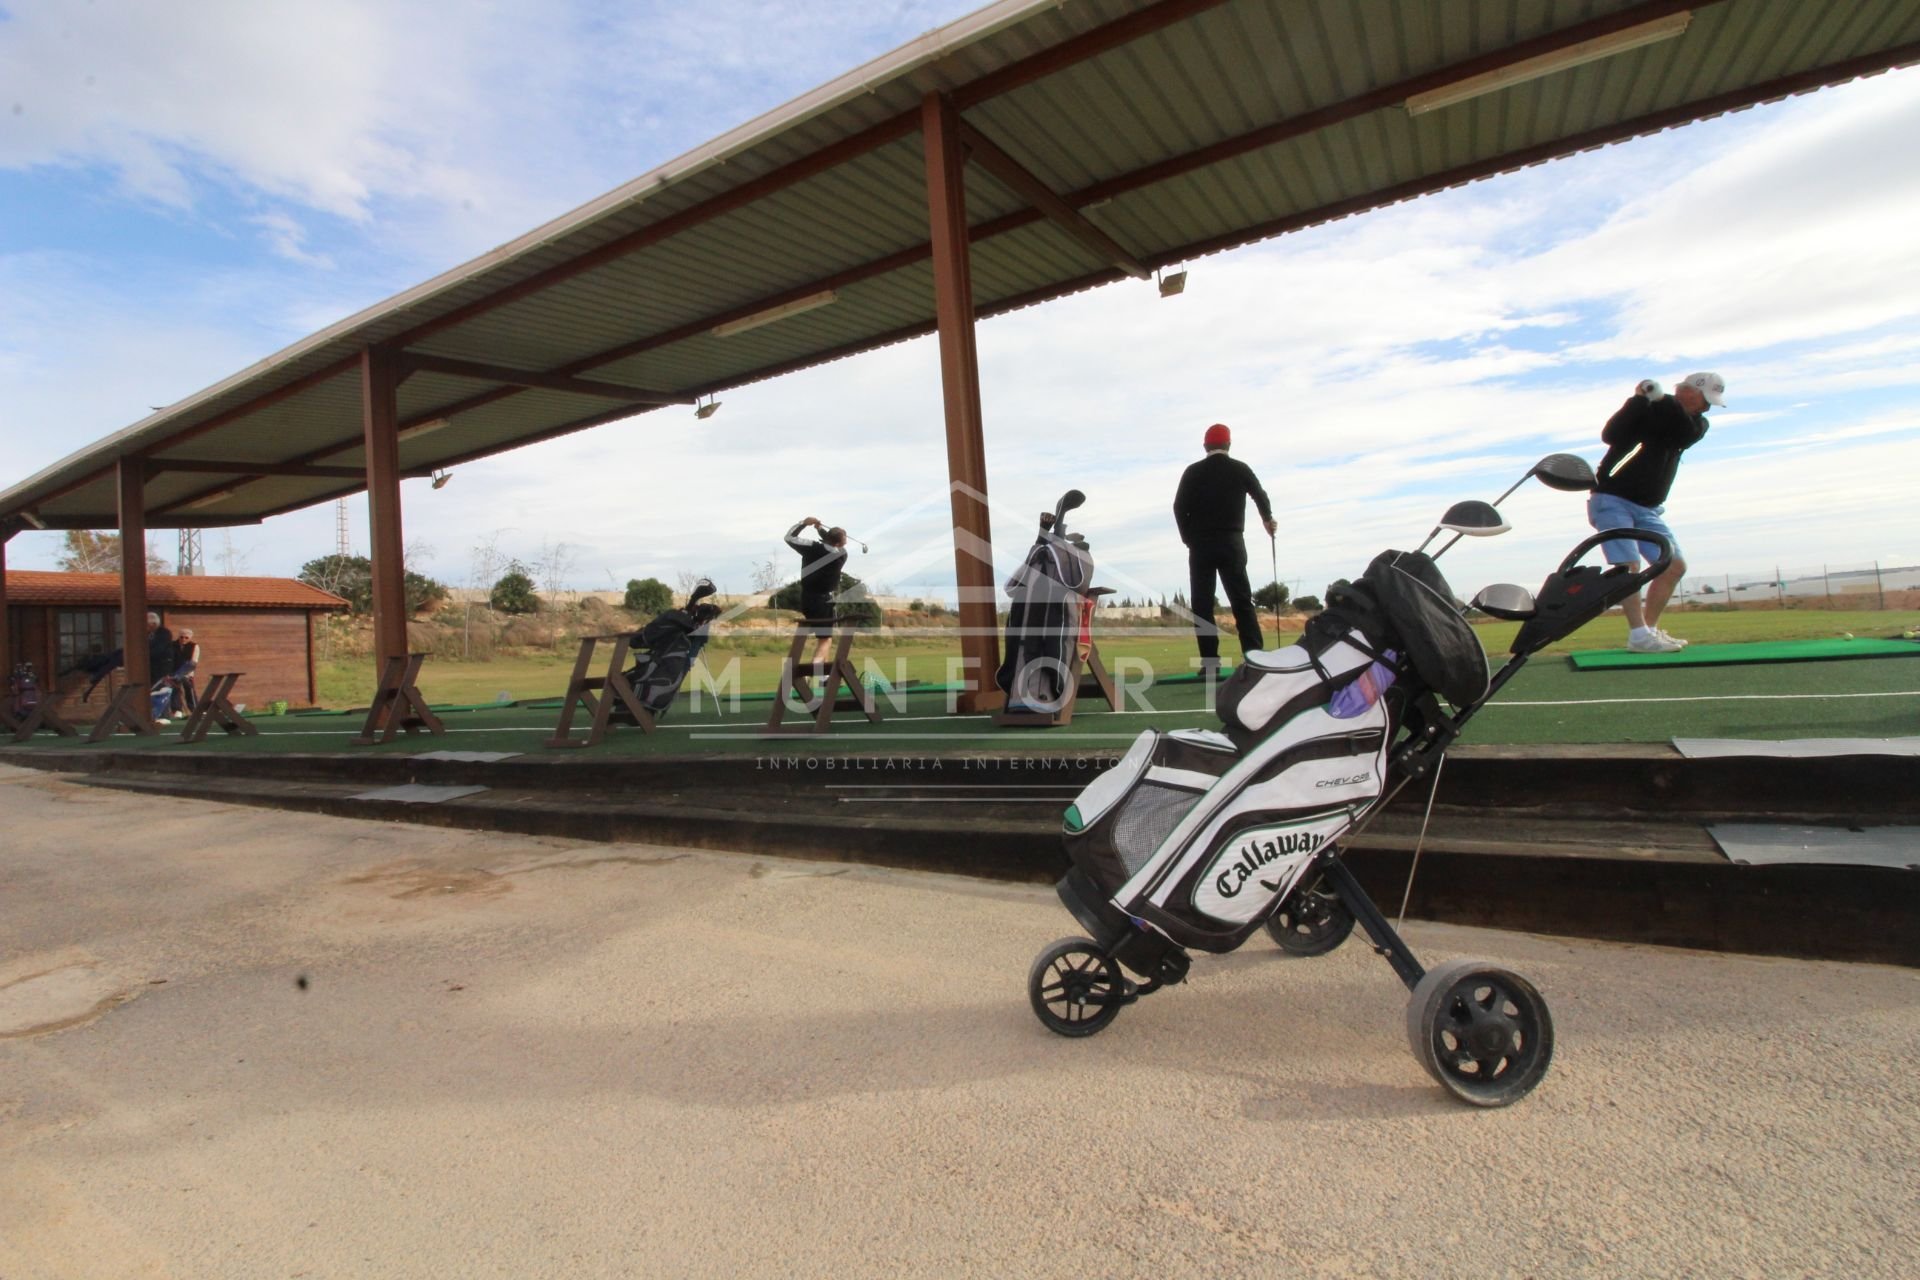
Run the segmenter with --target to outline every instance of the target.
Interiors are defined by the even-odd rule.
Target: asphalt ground
[[[1461,741],[1470,745],[1662,743],[1676,737],[1788,738],[1910,736],[1920,732],[1920,660],[1902,658],[1639,670],[1573,671],[1562,657],[1548,656],[1529,665],[1482,711]],[[963,750],[1066,751],[1122,747],[1144,728],[1218,728],[1203,685],[1177,681],[1123,692],[1124,711],[1111,712],[1100,699],[1082,699],[1070,726],[1044,730],[997,729],[989,717],[950,714],[950,693],[907,693],[895,704],[881,700],[882,724],[869,724],[855,711],[839,711],[830,734],[781,740],[781,750],[845,751],[849,746],[894,752]],[[424,748],[425,734],[370,748],[350,745],[364,717],[336,714],[252,718],[257,737],[228,737],[217,730],[201,744],[180,744],[177,731],[147,740],[124,734],[98,746],[41,734],[28,745],[35,750],[293,751],[416,752],[424,749],[542,752],[560,716],[557,707],[448,712],[447,735]],[[684,694],[654,735],[620,727],[587,756],[765,752],[768,741],[759,732],[771,710],[770,700],[692,698]],[[584,737],[584,715],[578,715],[573,733]],[[805,717],[792,710],[786,724],[804,723]]]
[[[1228,957],[1198,957],[1189,984],[1148,998],[1092,1040],[1060,1040],[1027,1010],[1028,962],[1073,923],[1044,888],[733,854],[492,835],[260,811],[79,787],[57,777],[0,766],[0,1274],[11,1280],[105,1276],[1096,1276],[1915,1275],[1920,1263],[1912,1221],[1920,1148],[1920,972],[1641,948],[1413,923],[1407,936],[1426,962],[1473,953],[1515,968],[1540,986],[1559,1023],[1555,1064],[1538,1092],[1505,1111],[1474,1111],[1450,1100],[1414,1063],[1403,1032],[1404,989],[1363,945],[1292,961],[1258,940]]]

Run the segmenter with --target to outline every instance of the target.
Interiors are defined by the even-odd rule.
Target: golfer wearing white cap
[[[1683,452],[1706,436],[1709,424],[1703,413],[1708,404],[1724,406],[1725,381],[1716,372],[1690,374],[1669,397],[1654,380],[1643,381],[1603,428],[1602,439],[1609,448],[1597,472],[1597,483],[1588,503],[1589,520],[1596,530],[1630,528],[1663,534],[1672,545],[1672,563],[1647,587],[1644,603],[1637,594],[1622,602],[1630,628],[1627,649],[1639,653],[1677,653],[1687,642],[1670,636],[1657,623],[1686,569],[1677,540],[1661,516]],[[1658,554],[1656,544],[1619,538],[1602,544],[1608,563],[1638,569],[1642,549],[1650,560]]]

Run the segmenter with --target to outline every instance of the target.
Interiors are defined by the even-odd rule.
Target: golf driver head
[[[1584,457],[1568,453],[1556,453],[1545,457],[1535,464],[1531,473],[1549,488],[1561,491],[1590,491],[1595,487],[1596,479],[1592,467]]]
[[[1511,527],[1492,504],[1479,500],[1464,500],[1453,504],[1443,515],[1436,529],[1472,537],[1485,537],[1498,535],[1509,531]]]
[[[694,585],[689,594],[687,603],[688,607],[716,593],[717,588],[714,582],[708,579],[702,578]]]

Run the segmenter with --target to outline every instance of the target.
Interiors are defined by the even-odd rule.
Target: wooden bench
[[[417,677],[426,654],[413,653],[403,657],[387,658],[361,733],[352,740],[357,745],[392,742],[402,730],[411,735],[424,728],[435,735],[445,734],[444,725],[430,709],[417,687]]]
[[[53,698],[43,692],[32,707],[23,713],[17,714],[4,702],[0,702],[0,731],[11,735],[13,742],[25,742],[41,731],[52,732],[62,737],[78,737],[78,730],[61,716],[52,706]]]
[[[553,738],[544,745],[550,748],[575,748],[595,746],[606,738],[618,710],[624,710],[644,733],[653,733],[657,726],[654,716],[639,698],[624,670],[631,652],[632,633],[582,637],[575,664]],[[605,641],[614,644],[603,676],[589,676],[597,646]],[[575,710],[583,707],[591,719],[585,737],[577,739],[571,734]]]
[[[872,724],[882,721],[872,691],[860,681],[849,660],[855,633],[851,624],[863,620],[859,615],[838,615],[830,620],[803,620],[796,625],[793,640],[782,667],[781,679],[764,733],[769,736],[791,736],[828,732],[836,710],[859,710]],[[833,628],[834,652],[819,689],[815,691],[809,678],[798,673],[805,647],[816,640],[816,630],[829,622]],[[789,696],[797,696],[811,718],[812,724],[783,725]],[[849,696],[839,696],[843,684]]]
[[[90,745],[101,742],[123,729],[140,736],[158,736],[159,730],[152,718],[152,694],[149,687],[133,684],[123,684],[113,692],[105,710],[93,727],[86,740]]]
[[[217,723],[228,735],[257,736],[258,729],[243,717],[230,700],[231,691],[244,672],[212,673],[204,690],[200,692],[180,737],[181,743],[195,743],[205,739],[210,729]]]

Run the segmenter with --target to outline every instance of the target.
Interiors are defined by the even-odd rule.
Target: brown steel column
[[[123,665],[128,685],[141,689],[151,688],[154,676],[150,669],[145,622],[148,608],[146,541],[146,515],[144,499],[146,464],[144,457],[121,458],[117,465],[119,527],[122,583],[121,602]],[[142,721],[150,719],[150,704],[147,698],[138,698],[131,704]]]
[[[376,679],[389,658],[405,658],[408,653],[407,622],[404,583],[404,553],[399,482],[397,392],[401,377],[395,352],[371,346],[362,352],[363,420],[371,550]]]
[[[7,603],[6,580],[6,545],[13,535],[13,529],[0,527],[0,695],[8,688],[13,666],[11,646],[11,620]]]
[[[965,151],[960,137],[961,121],[951,101],[937,93],[923,98],[922,115],[937,320],[948,453],[963,661],[961,711],[986,711],[1001,706],[1005,698],[990,682],[1000,660],[996,617],[997,593],[993,570],[964,184]]]

